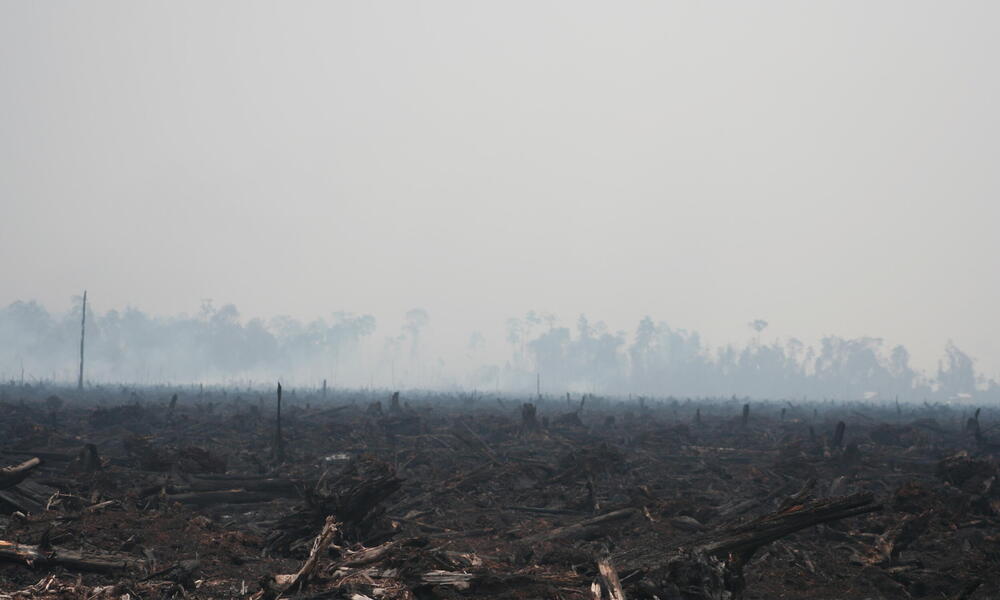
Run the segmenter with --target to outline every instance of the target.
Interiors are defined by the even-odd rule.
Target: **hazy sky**
[[[235,303],[244,315],[315,317],[340,309],[376,314],[381,336],[394,332],[404,311],[420,305],[430,312],[434,337],[462,344],[475,328],[500,345],[504,318],[538,308],[572,319],[581,312],[630,333],[643,314],[703,333],[712,344],[746,340],[753,317],[772,322],[765,336],[875,335],[910,347],[918,366],[931,367],[950,337],[990,376],[1000,375],[998,196],[1000,189],[1000,4],[994,1],[734,2],[176,2],[45,2],[1,0],[0,13],[0,305],[32,297],[60,310],[85,286],[100,309],[131,304],[154,313],[196,312],[202,298]]]

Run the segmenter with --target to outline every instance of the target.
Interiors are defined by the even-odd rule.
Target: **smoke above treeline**
[[[448,356],[436,351],[424,340],[433,317],[420,307],[406,312],[400,329],[382,332],[374,315],[341,313],[305,322],[289,317],[243,319],[233,304],[217,307],[206,301],[197,315],[153,316],[134,308],[100,311],[87,308],[85,380],[90,384],[112,383],[256,385],[279,379],[298,386],[321,386],[324,380],[334,387],[421,388],[442,390],[558,394],[567,392],[662,397],[728,397],[935,400],[983,400],[1000,398],[1000,385],[976,373],[973,360],[949,341],[933,374],[912,368],[907,349],[870,336],[851,339],[827,335],[814,348],[795,339],[761,343],[768,322],[759,319],[748,324],[753,337],[747,344],[710,347],[695,333],[644,317],[631,332],[609,331],[605,325],[580,316],[572,327],[563,326],[555,315],[531,312],[503,323],[502,355],[486,352],[487,337],[472,331]],[[13,382],[76,381],[79,357],[81,298],[74,298],[72,307],[63,314],[53,314],[36,301],[17,301],[0,310],[0,379]]]

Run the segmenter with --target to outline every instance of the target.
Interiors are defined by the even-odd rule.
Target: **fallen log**
[[[241,504],[267,502],[280,496],[276,494],[251,491],[241,489],[221,490],[172,494],[165,496],[168,501],[186,504],[204,506],[216,504]]]
[[[38,514],[45,511],[45,506],[21,490],[18,486],[15,486],[8,490],[0,491],[0,501],[13,507],[14,509],[26,514]]]
[[[62,549],[42,549],[37,546],[20,544],[0,539],[0,560],[22,562],[30,566],[44,566],[48,565],[59,566],[74,570],[110,573],[124,570],[137,564],[136,560],[127,556],[111,554],[88,554],[77,551]]]
[[[36,457],[48,462],[69,462],[75,459],[75,455],[63,453],[38,451],[34,450],[24,450],[2,449],[0,453],[11,456],[27,456]]]
[[[41,464],[41,459],[34,457],[15,466],[0,468],[0,490],[8,488],[18,484],[27,477],[30,471]]]
[[[869,493],[859,493],[844,497],[820,500],[805,504],[797,504],[776,513],[764,516],[745,525],[732,528],[722,538],[701,545],[702,551],[721,556],[732,554],[739,554],[748,560],[758,548],[803,529],[823,523],[842,519],[880,510],[882,505],[873,503],[873,496]]]
[[[200,492],[239,489],[248,491],[271,492],[287,492],[294,495],[298,485],[295,481],[289,479],[271,478],[208,478],[199,477],[191,479],[188,486],[191,490]]]
[[[455,572],[440,570],[434,570],[422,574],[421,581],[426,584],[441,586],[452,586],[459,590],[464,590],[468,589],[476,578],[475,574],[460,572]]]
[[[540,507],[518,506],[503,506],[502,510],[540,514],[559,515],[576,515],[578,516],[588,514],[579,510]]]
[[[92,444],[86,444],[80,452],[74,453],[51,452],[32,450],[18,450],[6,449],[0,450],[0,453],[10,456],[29,456],[39,458],[46,463],[69,463],[80,462],[84,453],[90,452],[88,446],[94,446],[94,452],[96,455],[96,446]],[[130,466],[131,462],[122,458],[109,457],[101,459],[115,466]]]

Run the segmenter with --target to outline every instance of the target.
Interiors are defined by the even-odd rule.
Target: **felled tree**
[[[874,504],[872,494],[860,493],[848,496],[798,503],[740,526],[733,527],[699,539],[662,557],[646,555],[621,564],[621,570],[639,569],[644,575],[634,587],[636,596],[676,600],[742,600],[745,587],[743,569],[759,548],[796,532],[819,524],[851,517],[879,510],[881,505]]]

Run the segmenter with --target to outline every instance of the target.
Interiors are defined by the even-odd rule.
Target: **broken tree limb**
[[[162,579],[175,582],[186,588],[193,589],[196,585],[195,581],[201,568],[201,562],[196,559],[187,559],[179,562],[165,569],[155,572],[144,578],[140,581],[147,581],[157,579]]]
[[[918,515],[908,515],[885,532],[877,537],[874,546],[865,562],[872,565],[891,564],[898,557],[900,552],[904,550],[927,530],[933,511],[928,510]]]
[[[272,582],[262,597],[266,600],[272,600],[279,597],[284,592],[297,585],[301,588],[309,579],[316,568],[319,559],[332,542],[337,529],[337,523],[333,516],[328,516],[322,529],[314,541],[308,557],[300,568],[295,574],[287,575],[275,575]]]
[[[345,558],[339,561],[336,566],[354,568],[370,564],[379,560],[391,550],[399,545],[404,540],[397,540],[388,542],[350,554]]]
[[[800,505],[810,499],[818,481],[814,478],[810,478],[805,482],[803,486],[799,491],[783,500],[778,509],[779,513],[795,506]]]
[[[490,461],[497,466],[502,466],[501,462],[491,448],[464,420],[462,424],[467,433],[473,437],[470,439],[461,431],[457,429],[452,434],[471,448],[480,452]]]
[[[608,558],[602,558],[597,561],[598,570],[603,584],[608,593],[609,600],[626,600],[617,572]]]
[[[5,489],[18,484],[27,477],[30,471],[41,464],[41,458],[34,457],[18,465],[8,467],[0,468],[0,489]]]
[[[426,584],[437,585],[439,586],[446,585],[452,586],[460,590],[464,590],[469,588],[476,575],[468,573],[439,570],[435,570],[424,573],[421,577],[421,581]]]
[[[627,508],[618,510],[585,520],[566,526],[556,528],[549,531],[524,538],[522,542],[528,544],[532,544],[562,538],[575,536],[587,532],[589,528],[629,518],[639,513],[638,509],[632,508]]]

